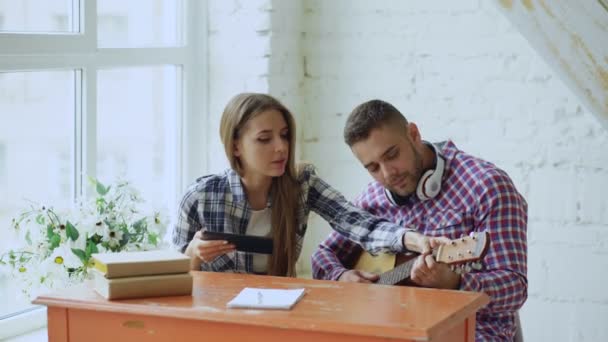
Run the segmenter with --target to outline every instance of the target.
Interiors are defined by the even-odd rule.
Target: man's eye
[[[387,159],[392,160],[396,158],[399,154],[399,152],[397,151],[393,151],[395,152],[391,152],[387,157]]]
[[[378,169],[378,167],[371,167],[367,169],[369,170],[368,171],[371,173],[375,173]]]

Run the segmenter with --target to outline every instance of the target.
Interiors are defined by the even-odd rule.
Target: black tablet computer
[[[218,232],[203,231],[202,236],[202,240],[225,240],[236,246],[236,250],[246,252],[266,254],[272,254],[273,248],[273,239],[265,237]]]

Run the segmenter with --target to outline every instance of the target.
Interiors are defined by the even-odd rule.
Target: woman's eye
[[[257,140],[262,143],[269,143],[271,139],[269,138],[258,138]]]

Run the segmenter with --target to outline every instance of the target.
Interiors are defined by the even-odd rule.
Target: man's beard
[[[417,185],[423,173],[423,163],[421,154],[414,148],[413,143],[410,142],[410,148],[412,149],[413,155],[414,166],[412,171],[406,171],[393,178],[404,180],[407,182],[405,188],[397,189],[392,187],[388,187],[390,191],[399,195],[399,196],[406,197],[416,192]],[[413,188],[411,189],[406,188],[412,184]]]

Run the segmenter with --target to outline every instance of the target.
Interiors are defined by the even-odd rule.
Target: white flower
[[[104,219],[100,219],[95,217],[93,217],[89,224],[93,228],[89,231],[91,231],[91,235],[96,234],[100,236],[104,236],[104,235],[108,230],[109,229]]]
[[[49,268],[60,268],[64,267],[71,268],[76,268],[82,266],[82,262],[72,251],[70,247],[66,244],[63,244],[58,247],[54,249],[50,256],[42,263],[45,267]]]
[[[103,234],[103,228],[101,225],[97,225],[102,219],[98,217],[97,213],[94,209],[81,204],[77,215],[74,219],[75,225],[81,235],[85,235],[88,232],[90,237],[97,232],[100,236]]]
[[[106,229],[104,233],[104,241],[107,241],[109,246],[113,248],[119,246],[120,244],[121,239],[122,241],[123,232],[119,230],[116,230]]]

